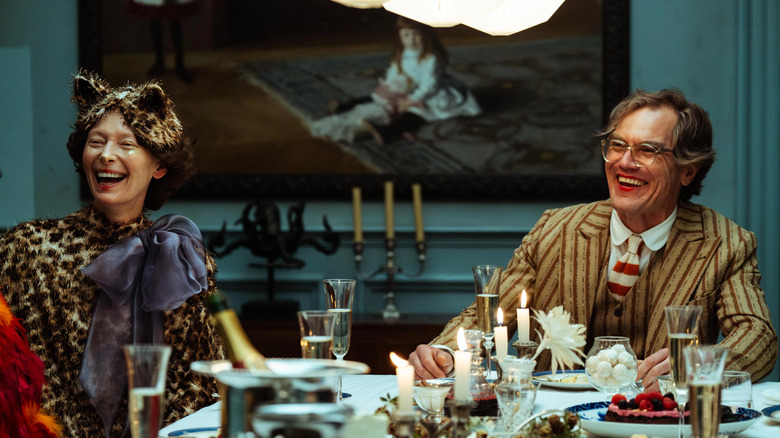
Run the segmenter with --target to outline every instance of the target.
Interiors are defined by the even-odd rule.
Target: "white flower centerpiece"
[[[536,359],[545,349],[549,349],[551,353],[551,370],[554,375],[560,365],[562,370],[567,367],[573,368],[575,364],[584,365],[583,359],[585,355],[580,349],[586,345],[586,327],[582,324],[571,324],[571,314],[561,306],[557,306],[547,313],[533,309],[534,317],[540,325],[543,332],[536,331],[539,336],[540,341],[532,360]]]

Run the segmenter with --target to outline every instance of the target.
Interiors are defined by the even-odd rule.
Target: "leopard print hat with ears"
[[[183,127],[173,109],[173,103],[158,83],[154,81],[139,85],[129,84],[120,87],[112,88],[95,73],[83,70],[74,76],[72,101],[79,107],[74,129],[85,133],[90,129],[107,113],[114,110],[119,111],[128,125],[133,131],[140,144],[155,153],[169,152],[181,146],[183,138]]]

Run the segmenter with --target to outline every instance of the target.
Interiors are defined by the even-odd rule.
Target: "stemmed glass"
[[[324,279],[323,284],[327,299],[328,312],[336,314],[333,335],[333,346],[332,351],[337,360],[343,360],[349,349],[351,337],[352,308],[354,292],[356,281],[352,279]],[[348,397],[352,395],[342,393],[342,379],[339,375],[339,388],[338,397],[340,402],[345,396]]]
[[[686,367],[683,352],[684,347],[698,344],[699,319],[702,310],[702,306],[667,306],[665,310],[666,321],[670,347],[669,360],[671,369],[670,373],[674,384],[676,400],[678,405],[679,416],[678,427],[678,437],[682,436],[685,403],[688,399],[688,391]]]
[[[691,400],[690,418],[694,438],[717,438],[720,420],[721,392],[725,363],[729,349],[715,345],[695,345],[684,348],[685,365],[689,388],[689,396]]]
[[[477,265],[472,267],[475,283],[477,310],[479,329],[483,332],[484,344],[486,351],[486,372],[489,377],[491,370],[491,358],[494,334],[494,328],[497,324],[497,308],[498,306],[502,267],[495,265]]]

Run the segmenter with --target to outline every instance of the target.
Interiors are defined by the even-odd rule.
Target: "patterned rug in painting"
[[[601,156],[592,134],[601,127],[601,39],[580,37],[519,43],[449,47],[450,72],[471,89],[483,111],[480,116],[445,120],[426,124],[415,135],[414,139],[401,139],[381,145],[369,137],[339,146],[378,173],[415,175],[455,174],[586,175],[601,171]],[[386,52],[347,56],[243,63],[238,68],[244,78],[275,96],[306,124],[327,115],[329,102],[344,101],[369,95],[386,69],[389,56]]]

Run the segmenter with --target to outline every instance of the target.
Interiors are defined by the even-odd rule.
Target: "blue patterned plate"
[[[601,436],[608,437],[624,438],[636,433],[642,433],[648,436],[670,438],[676,438],[678,434],[678,425],[663,425],[610,422],[605,422],[604,417],[610,402],[603,401],[582,404],[569,407],[565,410],[577,413],[581,420],[581,427],[587,432]],[[737,414],[741,416],[741,420],[730,423],[722,423],[719,428],[719,434],[726,434],[731,435],[739,433],[749,428],[763,416],[761,412],[751,409],[733,407]],[[691,425],[684,425],[684,432],[687,436],[692,434]]]
[[[780,421],[780,405],[773,405],[775,406],[770,406],[766,408],[765,408],[761,411],[766,417],[770,418],[775,421]]]

